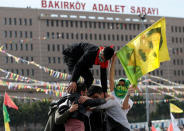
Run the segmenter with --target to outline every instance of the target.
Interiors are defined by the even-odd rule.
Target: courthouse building
[[[8,53],[28,61],[33,61],[41,65],[60,72],[67,73],[67,68],[63,61],[62,51],[69,45],[73,43],[84,42],[92,43],[101,46],[108,46],[113,44],[116,51],[118,50],[131,40],[143,30],[140,17],[137,15],[103,13],[68,11],[25,8],[14,8],[0,7],[0,43],[4,50]],[[184,84],[184,59],[183,55],[184,49],[184,19],[178,18],[166,17],[167,30],[167,42],[171,60],[162,64],[160,68],[150,73],[150,74],[168,79],[176,83]],[[24,76],[41,81],[54,82],[61,82],[62,80],[51,76],[46,72],[31,64],[27,64],[22,62],[17,63],[14,59],[2,53],[0,53],[0,68],[19,75]],[[143,22],[146,28],[162,17],[154,16],[146,16],[146,18]],[[119,61],[116,64],[115,74],[116,78],[125,76],[125,73]],[[94,67],[92,71],[96,79],[99,79],[100,75],[99,67]],[[0,72],[1,79],[5,77],[5,73]],[[164,83],[160,80],[157,80],[157,82]]]

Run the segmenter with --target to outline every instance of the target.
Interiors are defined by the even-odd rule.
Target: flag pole
[[[149,95],[148,86],[148,82],[147,80],[145,84],[146,86],[146,117],[147,123],[146,127],[148,131],[150,131],[149,124],[149,120],[150,122],[149,118],[150,120],[149,115]],[[146,14],[140,14],[139,17],[141,21],[141,27],[142,31],[145,30],[145,26],[143,22],[146,18]],[[146,81],[148,78],[147,74],[145,77]]]

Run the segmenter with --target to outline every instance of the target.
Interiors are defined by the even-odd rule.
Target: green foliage
[[[50,103],[47,101],[42,102],[40,101],[35,101],[31,103],[31,102],[24,103],[23,101],[19,101],[19,103],[16,99],[13,100],[15,103],[19,108],[19,110],[18,111],[14,109],[6,107],[8,111],[10,119],[10,124],[15,127],[21,125],[31,123],[37,124],[38,123],[44,125],[45,125],[46,122],[48,118],[48,114],[49,106]],[[2,108],[0,108],[0,126],[3,126],[4,123],[3,118],[3,112]],[[4,107],[3,106],[3,99],[0,99],[0,107]]]

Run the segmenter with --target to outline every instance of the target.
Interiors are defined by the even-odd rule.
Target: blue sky
[[[126,6],[124,14],[131,14],[130,12],[130,8],[131,6],[135,6],[137,10],[137,7],[145,7],[146,9],[151,8],[158,8],[159,12],[159,14],[158,16],[179,17],[180,17],[184,18],[184,13],[183,15],[184,10],[183,6],[184,4],[184,0],[52,0],[55,1],[60,1],[77,2],[77,1],[80,2],[86,3],[86,6],[85,11],[92,11],[93,4],[96,3],[101,3],[109,5],[124,5]],[[31,8],[41,8],[41,0],[0,0],[0,7],[21,7],[26,8],[27,6],[31,6]],[[45,0],[48,1],[50,0]]]

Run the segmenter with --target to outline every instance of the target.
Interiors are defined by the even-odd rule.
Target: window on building
[[[31,27],[32,23],[32,19],[29,19],[29,24]]]
[[[73,27],[73,21],[70,21],[70,27]]]
[[[80,28],[84,27],[83,26],[83,23],[84,22],[80,21]]]
[[[27,19],[25,17],[24,21],[24,25],[28,26],[27,25]]]
[[[101,34],[99,34],[99,40],[102,40]]]
[[[48,57],[48,63],[51,63],[51,57]]]
[[[17,20],[18,19],[14,18],[14,25],[17,25]]]
[[[171,26],[171,32],[174,32],[174,28],[175,27]]]
[[[23,44],[21,42],[20,46],[20,50],[23,50]]]
[[[30,44],[31,48],[31,51],[33,51],[33,44]]]
[[[12,25],[12,20],[13,19],[9,18],[9,25]]]
[[[19,25],[22,25],[22,20],[23,19],[19,18]]]
[[[28,34],[26,30],[25,33],[25,38],[28,38]]]
[[[24,69],[22,69],[21,72],[22,75],[24,75]]]
[[[69,25],[68,20],[65,20],[65,26],[68,27]]]
[[[14,46],[15,44],[15,50],[18,50],[18,46],[15,42]]]
[[[111,29],[114,29],[114,23],[111,23]]]
[[[26,55],[26,60],[29,61],[29,57],[27,56]]]
[[[101,22],[98,22],[98,28],[101,29]]]
[[[26,72],[27,72],[27,76],[31,75],[30,74],[29,69],[27,69]]]
[[[14,31],[14,37],[17,38],[17,31]]]
[[[50,37],[50,34],[51,33],[47,32],[47,39],[51,38]]]
[[[128,35],[125,35],[125,41],[128,41]]]
[[[110,42],[111,38],[111,35],[109,33],[108,35],[108,39]]]
[[[66,39],[69,39],[69,33],[66,33]]]
[[[177,26],[175,26],[175,32],[177,32]]]
[[[17,68],[16,70],[16,74],[19,74],[19,70]]]
[[[121,35],[121,41],[124,41],[124,37],[125,36]]]
[[[89,28],[92,28],[92,22],[89,22]]]
[[[129,24],[129,30],[133,29],[132,28],[132,24]]]
[[[71,39],[74,39],[74,35],[75,34],[71,33]]]
[[[61,45],[57,44],[57,49],[58,53],[60,50],[60,46]]]
[[[103,29],[107,28],[106,27],[106,23],[105,22],[101,23],[103,24]]]
[[[55,50],[55,45],[53,43],[52,48],[53,53]]]
[[[173,36],[172,38],[172,43],[174,43],[174,39],[175,40]]]
[[[54,56],[53,59],[53,63],[56,63],[56,60]]]
[[[61,61],[61,58],[59,56],[58,58],[58,62],[60,65]]]
[[[12,38],[12,31],[9,31],[9,37]]]
[[[84,22],[85,28],[87,28],[87,21]]]
[[[21,39],[23,36],[23,35],[22,31],[19,31],[19,35]]]
[[[7,25],[7,18],[5,16],[4,21],[4,25]]]
[[[94,24],[94,28],[96,28],[96,22],[92,23]]]
[[[94,37],[96,41],[97,39],[97,34],[94,34]]]
[[[28,50],[28,44],[25,44],[26,50],[27,52]]]
[[[30,33],[30,38],[33,38],[33,34],[31,30]]]
[[[104,34],[103,37],[104,40],[106,40],[106,34]]]
[[[51,20],[51,25],[53,28],[54,24],[54,20]]]
[[[32,69],[32,76],[34,76],[34,69]]]
[[[79,33],[76,33],[76,37],[77,41],[79,37],[78,34]]]
[[[56,38],[55,37],[55,33],[53,32],[50,34],[52,35],[52,39]]]
[[[86,32],[85,36],[85,40],[88,40],[88,34]]]
[[[34,61],[33,57],[31,57],[31,61]]]
[[[61,27],[65,26],[64,25],[64,22],[65,21],[61,20]]]
[[[75,26],[77,29],[78,25],[78,21],[75,21]]]
[[[176,77],[176,70],[174,70],[174,74]]]
[[[7,31],[4,31],[4,38],[7,38]]]
[[[14,45],[10,44],[10,50],[13,50],[13,46]]]
[[[13,57],[10,57],[10,63],[13,63]]]
[[[49,20],[47,18],[46,23],[47,28],[49,25]]]
[[[81,33],[81,40],[83,40],[83,33]]]
[[[119,41],[119,35],[117,33],[117,41]]]
[[[113,42],[115,39],[115,35],[113,33],[112,38]]]
[[[90,34],[89,36],[91,41],[93,38],[93,34]]]
[[[5,63],[9,63],[8,62],[9,57],[7,56],[5,56]]]
[[[174,66],[176,64],[175,60],[174,58],[173,62]]]

